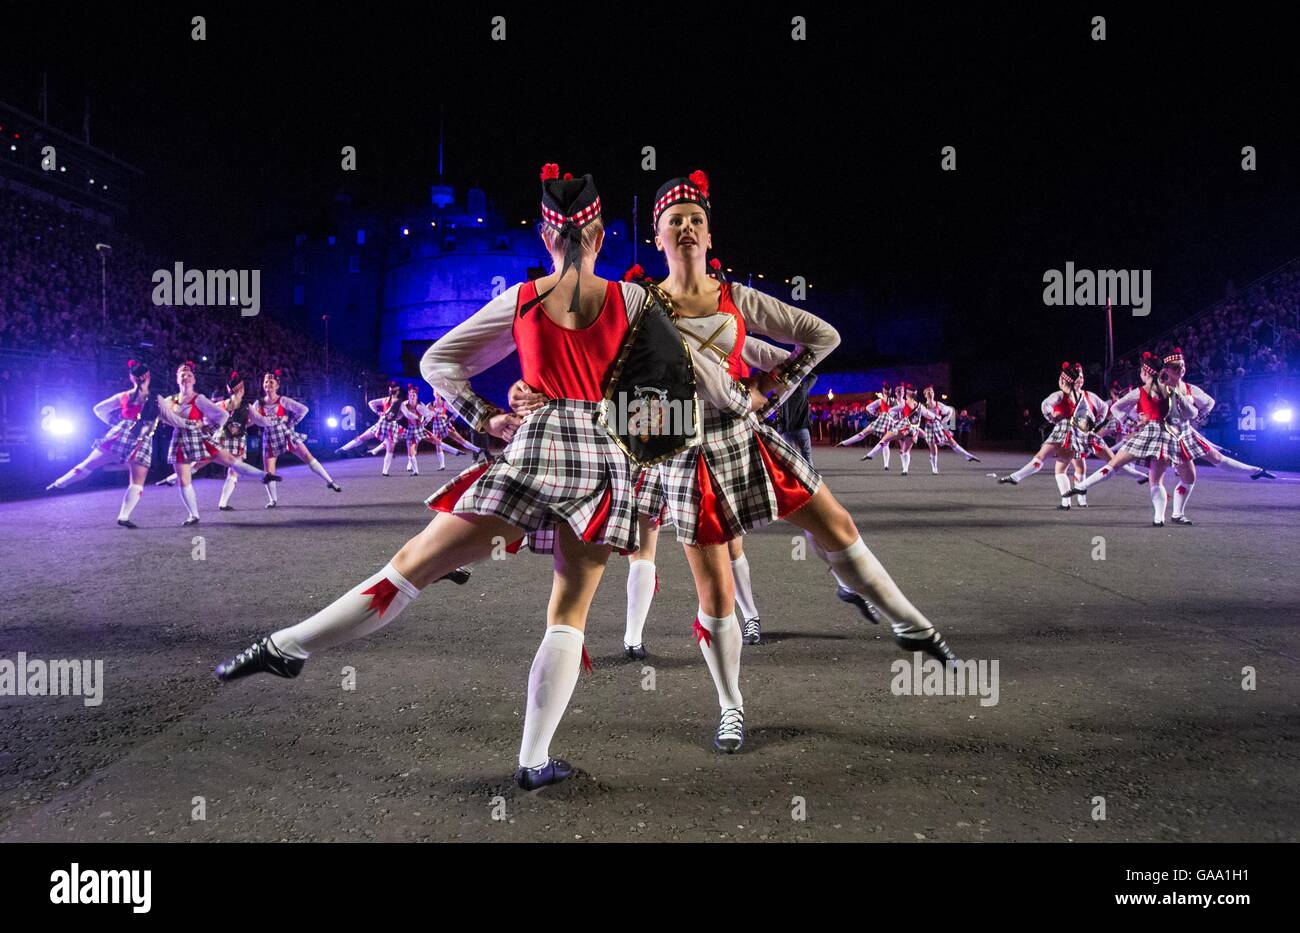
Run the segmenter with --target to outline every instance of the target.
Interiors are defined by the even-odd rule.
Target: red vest
[[[142,403],[138,404],[134,404],[129,401],[134,393],[128,392],[123,394],[119,401],[120,405],[121,417],[125,420],[137,420],[143,407]]]
[[[513,332],[520,360],[523,380],[536,390],[550,397],[597,402],[602,401],[605,384],[628,332],[627,314],[620,285],[612,281],[607,283],[605,298],[596,319],[584,329],[572,329],[561,326],[550,319],[541,305],[534,306],[526,316],[519,315],[519,308],[536,297],[537,290],[535,282],[523,283],[518,293]]]
[[[728,372],[733,379],[743,379],[748,377],[750,373],[750,367],[743,362],[742,353],[746,332],[744,319],[734,303],[731,294],[731,282],[720,283],[719,312],[731,315],[735,318],[736,332],[735,344],[727,359],[727,366]]]
[[[1167,415],[1169,408],[1169,400],[1163,397],[1155,398],[1151,397],[1144,386],[1139,392],[1137,411],[1139,419],[1143,421],[1153,420],[1157,421],[1161,420]]]

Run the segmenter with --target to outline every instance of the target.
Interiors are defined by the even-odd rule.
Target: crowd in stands
[[[56,357],[89,359],[117,347],[148,361],[157,371],[165,372],[187,358],[199,363],[199,372],[228,373],[231,368],[259,377],[264,370],[282,368],[290,385],[324,385],[326,371],[323,345],[276,321],[276,309],[263,306],[258,316],[242,317],[237,308],[154,306],[154,271],[173,268],[175,262],[156,255],[120,229],[107,228],[47,202],[35,201],[15,191],[0,187],[0,348],[36,351]],[[358,364],[332,353],[329,370],[334,381],[357,377]],[[112,245],[106,260],[106,303],[101,296],[101,256],[94,246],[103,241]]]

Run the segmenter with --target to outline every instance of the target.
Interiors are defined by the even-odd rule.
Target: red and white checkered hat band
[[[567,217],[549,208],[544,203],[541,207],[542,214],[545,221],[555,227],[561,227],[567,222],[571,222],[578,227],[582,227],[599,216],[601,211],[601,204],[598,196],[592,204]]]
[[[655,203],[652,220],[657,222],[657,218],[669,205],[683,201],[689,201],[701,203],[708,207],[708,202],[694,185],[680,184],[670,189]]]
[[[1173,353],[1163,358],[1163,363],[1166,364],[1184,362],[1184,356],[1180,353]]]

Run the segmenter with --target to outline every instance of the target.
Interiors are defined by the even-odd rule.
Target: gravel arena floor
[[[382,633],[313,658],[294,682],[265,676],[220,686],[210,669],[263,633],[307,616],[374,571],[429,517],[420,502],[449,472],[385,477],[373,458],[330,464],[345,492],[332,494],[302,466],[288,467],[279,510],[264,510],[261,486],[241,481],[230,514],[215,510],[220,480],[198,482],[203,524],[185,530],[176,490],[149,487],[129,532],[114,525],[121,487],[0,504],[0,659],[103,659],[103,703],[88,707],[82,697],[0,696],[0,841],[321,840],[1296,841],[1300,836],[1300,629],[1300,477],[1285,473],[1272,483],[1204,468],[1188,513],[1196,525],[1152,528],[1147,492],[1122,475],[1092,491],[1090,509],[1060,512],[1050,470],[1014,488],[993,482],[1028,454],[990,454],[978,465],[944,452],[938,477],[919,454],[908,477],[859,461],[860,451],[816,449],[815,460],[885,566],[962,657],[998,663],[997,704],[973,696],[896,696],[892,663],[909,657],[836,597],[831,579],[813,555],[798,560],[793,527],[781,522],[746,538],[765,639],[742,654],[748,742],[735,757],[712,751],[717,698],[690,629],[696,603],[684,556],[668,532],[659,543],[660,589],[646,629],[647,662],[621,660],[627,561],[613,556],[587,626],[594,673],[583,675],[551,750],[581,769],[572,781],[528,795],[513,787],[527,672],[543,629],[550,561],[527,553],[477,565],[469,585],[436,584]]]

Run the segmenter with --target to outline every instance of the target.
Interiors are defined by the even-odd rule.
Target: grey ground
[[[582,769],[570,783],[528,795],[512,788],[527,670],[542,631],[550,565],[530,554],[479,564],[469,586],[435,585],[381,634],[314,658],[295,682],[265,677],[219,686],[210,667],[263,633],[309,614],[373,571],[427,518],[419,502],[448,474],[382,477],[374,459],[332,465],[345,493],[333,495],[302,467],[289,467],[278,511],[263,510],[261,486],[241,481],[231,514],[215,511],[220,481],[199,482],[207,560],[196,561],[175,490],[148,488],[133,533],[114,526],[120,488],[0,505],[0,658],[104,658],[105,702],[87,709],[79,698],[0,697],[0,841],[241,840],[1289,840],[1299,839],[1300,583],[1300,484],[1293,474],[1271,483],[1204,470],[1189,512],[1196,526],[1151,528],[1147,492],[1121,477],[1095,490],[1088,511],[1057,512],[1055,487],[1047,471],[1018,487],[998,486],[988,474],[1023,463],[1023,455],[989,454],[980,466],[945,453],[937,477],[919,455],[909,478],[859,463],[857,452],[816,449],[815,459],[885,565],[963,657],[999,660],[1000,703],[984,708],[975,697],[906,697],[890,693],[895,644],[839,601],[817,559],[792,561],[792,527],[781,523],[745,539],[765,628],[765,644],[744,650],[742,677],[750,739],[742,755],[722,758],[710,749],[717,700],[691,632],[694,595],[682,551],[667,534],[660,547],[661,589],[645,632],[656,689],[644,690],[641,666],[620,660],[627,561],[613,557],[587,630],[595,674],[583,675],[552,749]],[[341,689],[343,667],[356,668],[356,690]],[[1257,690],[1242,690],[1243,667],[1256,670]],[[205,798],[206,820],[191,819],[195,796]],[[1106,820],[1093,820],[1095,796],[1105,797]],[[1094,560],[1095,536],[1105,537],[1106,560]],[[796,796],[804,801],[806,820],[792,819]]]

